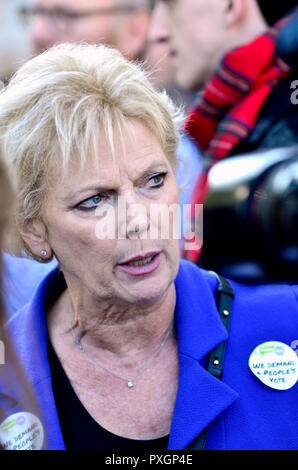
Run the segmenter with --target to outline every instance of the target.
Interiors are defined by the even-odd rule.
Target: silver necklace
[[[73,336],[74,342],[81,352],[85,354],[93,364],[99,367],[107,372],[111,375],[126,382],[128,388],[134,387],[135,381],[145,370],[155,357],[157,357],[161,350],[165,344],[172,330],[174,325],[174,321],[172,321],[169,327],[158,348],[153,355],[148,358],[139,368],[134,376],[129,379],[123,377],[106,368],[103,364],[93,358],[89,353],[83,346],[79,338],[75,334],[73,327],[71,327],[72,334]]]

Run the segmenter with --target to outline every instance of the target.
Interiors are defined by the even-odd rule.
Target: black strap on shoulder
[[[218,280],[217,295],[217,306],[220,317],[227,331],[229,331],[230,322],[232,305],[234,297],[234,291],[226,279],[214,272]],[[222,342],[218,347],[213,350],[209,356],[207,370],[209,372],[217,378],[222,379],[223,366],[226,344],[226,342]],[[191,450],[204,450],[206,443],[209,429],[207,426],[193,442],[191,446]]]
[[[233,300],[234,296],[234,292],[232,288],[226,279],[216,274],[218,279],[217,296],[217,306],[220,317],[227,331],[229,331],[230,322],[232,305]],[[210,354],[207,369],[211,374],[220,379],[222,378],[223,364],[226,345],[226,342],[223,342]]]

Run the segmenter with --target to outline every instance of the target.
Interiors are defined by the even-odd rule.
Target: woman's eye
[[[103,196],[99,194],[85,200],[78,205],[78,209],[85,210],[90,210],[94,209],[101,203],[104,198]]]
[[[157,188],[163,186],[167,172],[163,172],[155,175],[149,178],[149,186],[152,188]]]

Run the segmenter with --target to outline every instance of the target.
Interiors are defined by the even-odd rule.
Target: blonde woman
[[[38,449],[156,450],[197,448],[220,449],[294,448],[298,443],[296,420],[283,419],[285,415],[296,416],[298,411],[297,386],[281,392],[262,383],[248,367],[249,356],[259,343],[281,340],[286,351],[298,326],[297,304],[294,287],[278,286],[254,289],[217,279],[216,275],[180,260],[174,213],[166,210],[178,206],[178,190],[174,175],[180,116],[166,96],[155,91],[139,67],[128,62],[117,52],[104,46],[82,46],[60,45],[31,60],[20,69],[0,98],[0,121],[1,145],[18,190],[15,237],[11,249],[20,255],[25,249],[28,255],[41,262],[49,262],[54,254],[60,265],[39,286],[30,304],[12,318],[7,325],[26,375],[37,398],[39,413],[18,408],[18,399],[23,392],[18,388],[7,391],[0,378],[0,393],[15,397],[14,405],[7,412],[5,446],[12,442],[18,426],[23,426],[28,413],[36,419],[28,432],[32,438],[30,445]],[[168,237],[162,233],[163,222],[168,222]],[[160,217],[152,217],[154,210],[161,210]],[[12,415],[15,427],[7,427]]]

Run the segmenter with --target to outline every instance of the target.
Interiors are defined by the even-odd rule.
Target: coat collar
[[[176,325],[178,341],[179,367],[179,384],[173,416],[169,444],[169,450],[185,449],[200,433],[209,424],[238,397],[236,392],[207,372],[201,364],[206,356],[219,344],[227,339],[228,335],[219,317],[216,307],[214,292],[217,286],[217,281],[215,277],[199,269],[191,263],[181,261],[178,275],[175,282],[176,288]],[[47,438],[46,449],[63,449],[64,445],[58,418],[52,390],[50,368],[48,363],[46,335],[45,306],[46,302],[57,297],[57,290],[65,287],[63,278],[56,268],[43,281],[38,288],[30,305],[9,321],[8,329],[14,336],[14,347],[17,352],[27,379],[32,384],[33,392],[38,398],[38,407],[36,413],[43,422]],[[24,398],[21,394],[22,386],[12,386],[11,393],[21,406],[24,402]],[[35,367],[32,367],[32,357],[34,357]],[[15,411],[11,409],[10,414]]]
[[[216,307],[215,292],[217,285],[217,280],[215,276],[199,269],[189,262],[181,261],[178,275],[175,283],[177,299],[176,304],[176,324],[178,343],[179,367],[179,378],[178,391],[174,410],[169,443],[169,450],[184,449],[220,414],[238,398],[238,394],[222,381],[218,380],[205,370],[202,364],[207,355],[220,344],[228,339],[228,334],[221,321]]]

